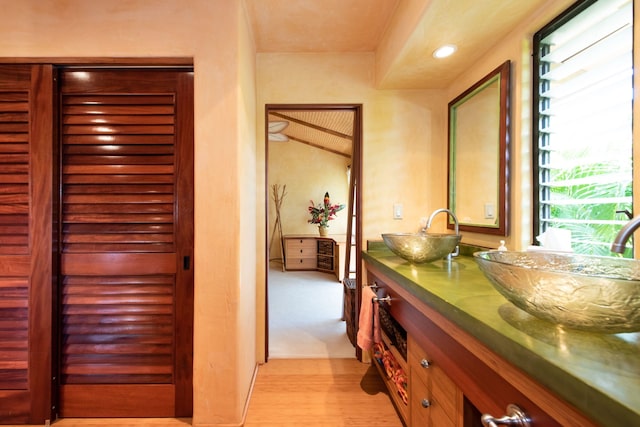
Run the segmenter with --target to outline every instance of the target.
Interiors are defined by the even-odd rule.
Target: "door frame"
[[[349,110],[354,112],[352,159],[352,178],[356,183],[355,200],[348,203],[354,203],[355,229],[351,229],[355,236],[355,266],[356,297],[355,306],[356,312],[355,316],[357,320],[359,313],[360,289],[362,285],[362,263],[361,259],[362,243],[362,223],[361,219],[362,193],[362,148],[363,142],[362,133],[363,125],[362,104],[265,104],[265,123],[264,130],[265,152],[265,233],[264,237],[265,247],[265,337],[264,341],[265,363],[269,358],[269,245],[269,181],[268,177],[269,167],[269,153],[268,118],[271,111],[294,111],[309,110],[318,111]],[[354,354],[360,361],[362,357],[361,349],[356,346]]]

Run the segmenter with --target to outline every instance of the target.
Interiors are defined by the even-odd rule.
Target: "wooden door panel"
[[[175,388],[171,385],[163,385],[99,385],[65,385],[60,389],[61,397],[65,404],[65,411],[73,414],[77,417],[99,417],[120,418],[143,417],[174,417]],[[85,403],[89,395],[95,398],[97,404],[89,408]],[[140,393],[148,396],[144,405],[139,404]],[[109,406],[101,406],[100,403],[109,402]]]
[[[68,275],[72,276],[77,275],[128,275],[171,274],[175,274],[177,269],[177,261],[175,253],[164,253],[160,254],[138,253],[129,254],[119,253],[106,253],[88,254],[67,254],[62,258],[61,271],[61,275]]]
[[[0,390],[28,390],[28,331],[29,321],[28,317],[29,297],[30,256],[0,256]]]
[[[192,331],[193,313],[193,271],[190,265],[193,244],[192,145],[192,120],[181,120],[192,115],[192,93],[192,75],[183,71],[99,70],[66,70],[61,77],[61,176],[62,190],[60,205],[62,224],[60,229],[61,273],[60,314],[61,318],[60,413],[62,417],[141,417],[190,416],[192,409],[192,333],[183,338],[182,331]],[[187,111],[179,114],[178,104]]]
[[[26,424],[31,418],[31,409],[30,402],[32,398],[32,393],[27,390],[14,390],[9,389],[5,390],[0,390],[0,398],[2,411],[0,414],[0,424]]]
[[[52,305],[52,227],[51,222],[52,176],[53,90],[52,67],[40,65],[0,65],[0,424],[43,424],[45,419],[51,418]]]
[[[19,422],[25,423],[30,418],[31,393],[28,382],[29,376],[28,332],[30,324],[29,319],[29,295],[31,280],[31,257],[29,243],[31,231],[29,216],[31,205],[29,200],[30,174],[30,143],[29,136],[30,83],[31,75],[29,67],[16,68],[14,76],[6,67],[0,67],[0,79],[16,77],[20,84],[11,88],[1,87],[0,92],[0,221],[0,391],[0,423]]]

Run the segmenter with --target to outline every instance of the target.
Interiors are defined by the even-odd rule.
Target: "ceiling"
[[[286,136],[288,140],[308,145],[312,147],[322,149],[344,157],[351,158],[353,138],[354,114],[352,110],[305,110],[283,111],[270,111],[268,118],[269,123],[287,122],[286,128],[278,133]],[[279,138],[274,138],[270,131],[269,136],[269,141],[277,142]]]
[[[258,53],[322,53],[377,52],[379,47],[389,43],[400,46],[378,81],[379,89],[435,89],[448,87],[456,78],[484,55],[492,46],[543,5],[554,0],[313,0],[245,0]],[[351,151],[344,144],[349,139],[336,137],[332,132],[349,134],[340,115],[330,115],[328,120],[312,112],[297,112],[295,118],[283,132],[292,140],[305,142],[332,151],[340,152]],[[433,50],[445,43],[456,43],[458,50],[454,56],[439,60],[432,57]],[[301,122],[313,123],[306,130]],[[270,116],[269,121],[283,119]]]
[[[258,52],[375,52],[384,31],[400,0],[246,0]]]
[[[385,35],[394,40],[401,39],[397,45],[401,47],[380,81],[381,88],[414,89],[445,88],[472,64],[479,60],[499,40],[507,35],[543,5],[555,0],[305,0],[245,0],[258,53],[375,52],[385,39]],[[434,49],[445,43],[457,44],[458,52],[450,58],[438,60],[431,57]],[[555,2],[570,4],[565,0]]]

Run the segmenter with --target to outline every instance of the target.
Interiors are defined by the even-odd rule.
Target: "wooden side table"
[[[339,281],[339,246],[333,238],[316,236],[302,235],[284,235],[285,261],[285,269],[293,271],[296,270],[315,270],[334,274]]]

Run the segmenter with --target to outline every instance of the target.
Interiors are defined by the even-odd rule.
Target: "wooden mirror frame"
[[[447,178],[448,190],[447,206],[458,218],[460,230],[494,235],[507,236],[510,212],[509,207],[509,162],[510,82],[510,61],[506,61],[488,74],[448,104],[448,174]],[[495,158],[498,162],[496,179],[497,183],[497,205],[494,209],[498,216],[495,225],[488,225],[467,223],[457,214],[455,203],[456,185],[455,170],[461,166],[456,166],[456,130],[459,125],[456,115],[457,108],[497,80],[499,84],[500,90],[499,96],[498,151]],[[450,218],[448,228],[453,229],[454,225]],[[474,168],[461,167],[468,172]],[[482,188],[478,188],[478,193],[483,192]]]

